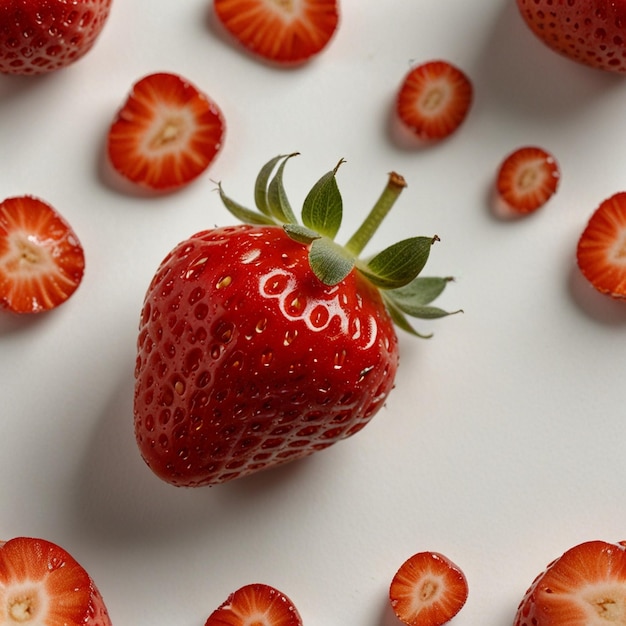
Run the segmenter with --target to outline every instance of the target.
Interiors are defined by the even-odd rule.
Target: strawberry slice
[[[603,201],[592,215],[578,242],[577,251],[577,263],[582,273],[593,286],[600,292],[618,299],[626,299],[626,192],[620,192]]]
[[[108,156],[113,167],[123,176],[133,182],[157,190],[175,189],[189,183],[207,169],[221,148],[225,129],[225,122],[218,106],[188,81],[178,75],[167,73],[156,73],[144,77],[134,85],[125,103],[116,115],[108,134]]]
[[[465,574],[451,561],[441,553],[427,551],[415,554],[402,564],[391,582],[389,593],[391,605],[397,617],[404,623],[410,626],[440,626],[454,617],[464,605],[468,596],[468,586]]]
[[[496,187],[498,198],[503,205],[514,213],[527,214],[535,211],[543,206],[552,196],[556,192],[560,178],[560,170],[557,162],[553,155],[539,147],[527,146],[516,149],[504,159],[497,174]]]
[[[533,582],[519,605],[514,624],[516,626],[597,626],[626,623],[626,549],[623,542],[609,543],[602,541],[589,541],[573,547],[551,563]]]
[[[305,0],[276,2],[276,0],[215,0],[214,7],[217,17],[229,33],[241,44],[253,54],[275,63],[284,64],[298,64],[321,52],[327,45],[337,29],[339,20],[338,0]]]
[[[102,597],[86,570],[66,551],[57,545],[43,539],[20,537],[0,543],[0,624],[21,624],[25,626],[65,626],[71,624],[89,626],[110,626],[111,622]]]
[[[438,141],[448,136],[458,129],[466,118],[473,100],[473,85],[463,71],[444,60],[433,60],[412,68],[405,77],[398,92],[396,102],[396,110],[400,121],[406,127],[421,141]]]
[[[37,313],[51,309],[66,301],[76,290],[83,277],[85,262],[83,248],[71,227],[54,208],[41,200],[30,196],[7,198],[0,205],[0,306],[17,313]]]
[[[205,626],[302,626],[302,620],[295,606],[289,598],[275,588],[265,584],[257,583],[245,586],[230,594],[226,601],[215,610],[206,621]]]

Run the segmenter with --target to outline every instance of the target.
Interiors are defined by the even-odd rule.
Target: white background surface
[[[341,27],[331,45],[308,66],[290,70],[272,69],[233,48],[211,25],[209,0],[115,0],[110,18],[93,51],[73,67],[39,79],[0,76],[0,197],[31,193],[51,202],[72,224],[86,249],[85,280],[71,300],[55,311],[35,318],[0,317],[0,537],[41,536],[65,546],[93,574],[116,626],[199,626],[233,589],[254,581],[275,585],[294,600],[307,626],[392,626],[396,622],[387,604],[387,588],[399,564],[418,550],[438,550],[453,559],[467,574],[471,596],[454,623],[509,626],[526,587],[547,562],[578,542],[591,539],[626,540],[626,428],[624,397],[626,306],[596,294],[580,277],[574,262],[576,242],[590,214],[603,199],[626,188],[623,143],[626,79],[576,65],[548,50],[526,29],[512,0],[343,2]],[[316,179],[345,157],[337,178],[344,197],[345,223],[338,240],[345,241],[377,197],[392,169],[404,175],[409,185],[376,239],[376,250],[408,233],[439,236],[426,273],[456,276],[439,304],[465,314],[418,325],[436,335],[427,342],[401,335],[401,368],[386,408],[358,435],[306,461],[211,489],[179,490],[157,480],[141,461],[132,434],[132,393],[136,330],[144,292],[159,262],[176,243],[201,229],[233,222],[219,202],[212,180],[221,180],[228,194],[250,205],[255,173],[271,156],[294,150],[302,153],[287,166],[285,184],[295,206]],[[102,157],[108,124],[135,80],[153,71],[177,71],[217,101],[229,124],[224,148],[206,175],[182,191],[156,198],[113,186]],[[465,70],[475,86],[475,103],[463,127],[446,142],[423,150],[408,149],[392,139],[390,109],[398,84],[413,63],[443,57]],[[515,222],[498,220],[489,210],[490,191],[500,158],[516,147],[533,142],[553,152],[562,167],[562,182],[556,197],[536,215]]]

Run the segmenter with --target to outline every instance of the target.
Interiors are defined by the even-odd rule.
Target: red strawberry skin
[[[91,49],[107,21],[112,0],[74,0],[70,3],[66,0],[4,0],[0,5],[0,72],[9,74],[36,75],[60,69],[67,66],[81,58]]]
[[[366,425],[383,404],[392,387],[398,363],[398,344],[396,334],[378,291],[354,271],[335,287],[322,284],[310,270],[306,246],[289,238],[281,227],[240,225],[201,232],[178,245],[164,260],[148,288],[141,317],[136,365],[135,414],[136,439],[144,460],[161,479],[178,486],[213,485],[309,455],[356,433]]]
[[[525,22],[532,31],[542,42],[555,51],[574,61],[599,69],[612,72],[626,72],[626,0],[516,0],[518,7]]]

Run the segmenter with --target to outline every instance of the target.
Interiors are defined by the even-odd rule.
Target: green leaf
[[[432,244],[439,238],[419,237],[413,237],[393,244],[372,258],[366,266],[359,268],[362,272],[373,284],[382,289],[396,289],[406,285],[416,278],[427,262]]]
[[[283,229],[291,239],[300,243],[309,244],[322,236],[319,233],[299,224],[284,224]]]
[[[311,268],[320,281],[327,285],[336,285],[348,275],[355,265],[355,261],[354,257],[346,252],[344,248],[327,238],[323,237],[312,241],[309,253],[309,260]]]
[[[221,200],[229,212],[238,219],[245,223],[261,225],[274,225],[277,223],[270,217],[249,209],[241,205],[228,197],[224,192],[220,183],[218,183],[218,188]]]
[[[432,337],[432,333],[425,335],[420,333],[414,329],[405,316],[403,312],[399,309],[386,297],[386,293],[383,293],[383,297],[391,318],[395,325],[407,332],[417,337],[427,339]]]
[[[255,181],[254,194],[255,203],[260,212],[271,217],[272,214],[268,202],[268,184],[270,177],[276,166],[280,161],[287,158],[287,155],[280,155],[275,157],[265,164],[260,171]]]
[[[336,172],[343,161],[340,161],[336,167],[318,180],[306,196],[302,211],[302,220],[305,225],[330,239],[334,239],[341,225],[343,204],[342,199],[336,180]]]
[[[390,290],[389,294],[394,300],[399,305],[406,311],[406,307],[427,305],[436,299],[444,290],[449,281],[454,280],[450,277],[423,277],[419,276],[406,285],[396,289]]]
[[[296,156],[297,153],[293,153],[284,158],[278,167],[276,174],[269,182],[267,197],[268,205],[270,213],[274,218],[283,223],[297,223],[297,220],[293,212],[283,185],[283,179],[284,169],[287,162],[291,157]]]

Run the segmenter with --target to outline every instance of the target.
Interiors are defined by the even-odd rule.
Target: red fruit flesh
[[[337,0],[302,0],[298,2],[289,1],[277,2],[273,0],[215,0],[214,6],[217,17],[231,35],[252,53],[269,61],[284,64],[301,63],[318,54],[327,46],[338,26],[339,16]]]
[[[440,626],[454,617],[464,605],[468,596],[468,585],[465,575],[455,564],[442,554],[434,552],[422,552],[414,555],[402,564],[391,583],[389,594],[392,607],[397,617],[404,623],[410,626]]]
[[[54,544],[45,540],[19,537],[0,544],[0,624],[21,624],[25,626],[64,626],[73,625],[96,626],[110,626],[111,624],[103,599],[89,575],[66,551]]]
[[[601,0],[517,0],[517,5],[524,20],[533,33],[548,47],[571,60],[602,70],[614,72],[626,72],[626,2],[622,0],[615,1]]]
[[[85,264],[83,248],[70,226],[52,207],[40,200],[29,196],[8,198],[0,204],[0,306],[16,313],[37,313],[52,309],[66,301],[75,291],[82,280]]]
[[[306,456],[351,435],[363,428],[381,407],[393,385],[398,359],[397,336],[377,290],[354,271],[335,287],[323,284],[311,273],[306,246],[291,240],[279,226],[239,226],[202,232],[177,246],[165,259],[149,287],[141,318],[136,369],[135,410],[135,432],[142,456],[157,475],[174,485],[195,486],[219,483]]]
[[[110,12],[111,0],[76,0],[69,2],[62,0],[4,0],[0,5],[0,72],[10,74],[36,75],[60,69],[69,65],[82,57],[91,49],[104,26]]]
[[[573,547],[547,566],[546,570],[535,579],[520,604],[514,621],[515,626],[607,626],[611,624],[626,624],[626,550],[623,543],[609,543],[602,541],[591,541]]]
[[[423,141],[437,141],[447,137],[457,130],[466,118],[473,100],[473,88],[469,79],[461,70],[447,62],[438,60],[428,62],[413,68],[405,77],[397,94],[396,107],[398,118],[417,138]]]
[[[281,592],[274,588],[264,584],[257,583],[244,586],[231,594],[226,601],[211,614],[204,626],[302,626],[302,620],[293,602]]]
[[[510,210],[516,213],[525,214],[533,212],[542,207],[552,196],[557,190],[560,177],[560,172],[558,164],[553,156],[541,148],[533,146],[528,146],[517,149],[505,158],[500,167],[497,175],[496,186],[499,200]]]
[[[118,113],[109,130],[107,151],[111,164],[123,176],[134,183],[156,190],[174,189],[187,184],[204,172],[215,158],[222,146],[225,129],[225,121],[217,105],[184,78],[173,74],[159,73],[144,77],[134,85],[128,99]]]
[[[577,248],[577,263],[582,273],[593,286],[600,292],[618,299],[626,299],[626,192],[620,192],[603,201],[591,217],[579,240]]]

